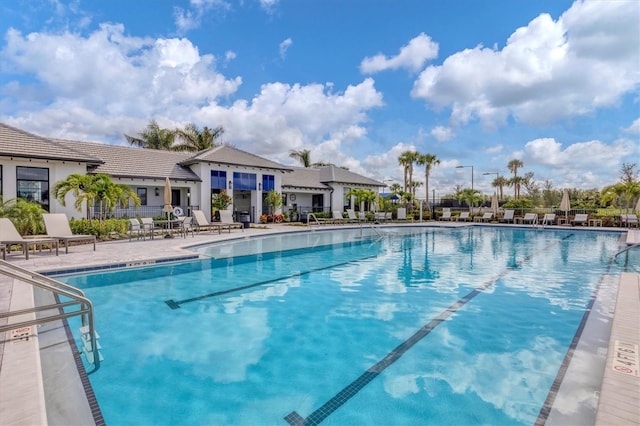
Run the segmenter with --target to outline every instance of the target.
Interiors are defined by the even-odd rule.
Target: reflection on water
[[[323,421],[327,424],[533,424],[601,276],[617,273],[610,257],[617,251],[617,234],[476,227],[461,229],[401,228],[383,236],[368,228],[336,232],[317,232],[230,242],[197,249],[208,259],[184,264],[64,278],[67,282],[84,288],[96,306],[98,327],[106,360],[91,380],[108,424],[285,424],[284,417],[294,411],[305,418],[443,312],[456,305],[453,314]],[[487,288],[463,305],[455,304],[478,288]],[[577,357],[576,363],[590,363],[586,350]],[[165,300],[187,301],[170,310]],[[582,406],[593,403],[586,396],[574,404]],[[571,402],[560,399],[567,412],[574,410]]]

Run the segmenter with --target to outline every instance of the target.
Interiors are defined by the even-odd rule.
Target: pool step
[[[98,353],[98,358],[101,362],[105,359],[99,350],[102,348],[98,340],[100,337],[96,330],[95,334],[96,345],[95,352],[91,343],[91,338],[88,325],[80,327],[82,346],[82,351],[85,355],[86,359],[90,364],[94,364],[95,359],[94,356],[94,352]]]

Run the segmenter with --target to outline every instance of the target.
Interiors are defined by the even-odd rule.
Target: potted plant
[[[270,190],[265,196],[264,202],[269,208],[269,216],[273,217],[275,209],[280,208],[283,204],[282,195],[278,192],[274,190]]]
[[[226,190],[221,190],[221,192],[217,194],[212,194],[212,215],[219,221],[219,215],[218,210],[226,210],[232,203],[231,197],[227,194]]]

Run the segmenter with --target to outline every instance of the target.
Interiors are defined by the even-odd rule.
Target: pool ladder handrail
[[[640,243],[637,243],[630,245],[619,251],[612,257],[614,257],[614,261],[617,257],[617,256],[630,250],[637,247],[640,247]]]
[[[0,260],[0,273],[9,277],[53,293],[59,296],[63,296],[73,300],[66,302],[61,302],[30,308],[0,313],[0,319],[21,315],[47,311],[57,309],[60,313],[43,317],[0,326],[0,332],[9,331],[23,327],[27,327],[64,319],[80,315],[83,327],[87,332],[93,357],[92,363],[95,367],[89,374],[98,370],[100,366],[100,355],[98,351],[97,336],[94,324],[94,314],[92,302],[85,296],[84,292],[74,287],[38,273],[14,265],[4,260]],[[69,306],[79,305],[79,309],[71,312],[65,312],[61,309]]]

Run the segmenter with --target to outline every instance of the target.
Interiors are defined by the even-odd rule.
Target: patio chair
[[[359,213],[358,211],[358,218],[360,222],[366,222],[367,220],[366,213],[364,211],[360,211]]]
[[[553,225],[555,221],[556,214],[545,214],[543,218],[542,223],[543,226],[548,225]]]
[[[538,215],[535,213],[526,213],[524,217],[522,219],[522,223],[525,224],[530,224],[534,225],[538,223]]]
[[[230,234],[232,228],[238,228],[244,231],[244,224],[240,222],[235,222],[233,218],[231,210],[220,210],[220,226],[228,229]]]
[[[625,214],[621,215],[621,226],[632,228],[630,227],[638,227],[639,225],[639,220],[636,214]]]
[[[50,252],[52,247],[55,247],[56,251],[56,257],[59,253],[58,246],[58,240],[54,238],[42,237],[25,238],[21,236],[9,218],[0,218],[0,244],[3,248],[3,259],[6,259],[6,253],[9,253],[12,245],[20,245],[25,255],[25,259],[29,260],[29,246],[33,245],[34,254],[38,245],[41,249],[43,244],[47,243],[50,244]]]
[[[139,222],[137,218],[129,218],[129,240],[130,242],[135,234],[137,241],[141,238],[146,241],[146,230],[143,224]]]
[[[149,217],[144,217],[139,219],[143,227],[149,234],[151,239],[154,239],[156,229],[161,231],[163,229],[159,227],[154,223],[153,218]]]
[[[451,211],[447,210],[448,211],[443,211],[443,215],[438,219],[442,221],[446,220],[450,221],[452,220]]]
[[[469,220],[470,218],[470,213],[468,212],[461,212],[461,213],[457,218],[456,216],[456,221],[465,221],[465,222]]]
[[[63,213],[49,213],[47,214],[43,214],[43,218],[47,234],[47,237],[55,238],[64,243],[65,247],[65,253],[68,253],[69,242],[84,242],[93,243],[93,250],[96,251],[96,237],[93,235],[89,235],[73,234],[70,228],[69,222],[66,215]]]
[[[352,209],[347,209],[348,219],[347,217],[346,221],[351,222],[358,222],[361,220],[356,215],[354,210]]]
[[[586,225],[588,222],[588,214],[576,214],[574,218],[570,221],[573,226],[578,225]]]
[[[483,216],[475,218],[474,221],[481,222],[490,222],[493,218],[493,213],[491,212],[485,212],[483,215]]]
[[[185,239],[187,235],[190,231],[192,233],[192,237],[194,237],[194,228],[193,221],[192,217],[188,216],[182,216],[178,218],[179,222],[178,223],[180,232]]]
[[[515,210],[511,209],[503,211],[505,212],[502,218],[500,218],[500,222],[511,223],[515,222],[514,221],[514,216]]]
[[[207,230],[212,231],[217,229],[220,234],[222,226],[217,223],[211,223],[207,220],[203,211],[199,210],[192,210],[193,218],[192,224],[195,230],[199,232],[203,230]]]
[[[332,213],[332,219],[333,223],[336,223],[341,224],[346,223],[346,221],[343,215],[340,211],[334,210]]]
[[[388,218],[388,212],[375,212],[374,215],[375,222],[379,222],[378,223],[386,221]]]

